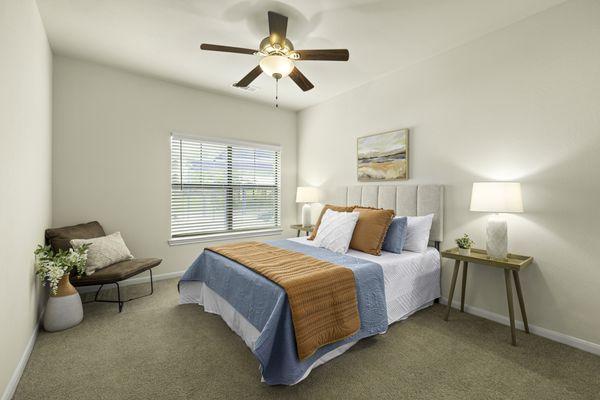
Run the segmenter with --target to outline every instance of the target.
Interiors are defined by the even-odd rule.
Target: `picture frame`
[[[369,181],[386,181],[409,180],[409,128],[401,129],[377,133],[357,138],[357,179],[362,182]]]

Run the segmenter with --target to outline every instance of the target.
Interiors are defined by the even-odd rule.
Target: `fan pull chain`
[[[279,79],[276,79],[276,85],[275,102],[275,107],[278,108],[278,85]]]

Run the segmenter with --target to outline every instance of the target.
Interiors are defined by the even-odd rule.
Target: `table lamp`
[[[310,203],[315,203],[319,201],[319,196],[318,189],[314,187],[297,187],[296,203],[305,203],[302,209],[302,225],[305,227],[311,225],[311,207]]]
[[[508,251],[507,246],[507,221],[498,213],[514,213],[523,212],[522,196],[520,183],[514,182],[477,182],[473,183],[470,207],[470,211],[496,213],[488,219],[486,231],[487,235],[486,248],[488,256],[492,258],[503,259],[507,258]]]

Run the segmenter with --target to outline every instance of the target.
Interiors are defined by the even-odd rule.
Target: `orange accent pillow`
[[[378,256],[381,254],[381,250],[385,236],[395,214],[393,210],[378,209],[363,207],[357,207],[353,210],[359,212],[359,216],[349,247],[362,252]]]
[[[332,211],[343,212],[351,212],[357,207],[356,205],[350,206],[338,206],[334,205],[326,204],[323,208],[319,217],[317,220],[314,228],[307,240],[314,240],[317,234],[318,229],[322,220],[323,216],[327,210],[327,209],[331,209]]]

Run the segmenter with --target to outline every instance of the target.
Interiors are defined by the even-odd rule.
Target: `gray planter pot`
[[[83,311],[81,299],[79,294],[69,281],[68,275],[65,275],[61,280],[56,294],[49,297],[44,314],[43,325],[45,330],[51,332],[59,331],[67,329],[77,325],[83,320]]]

